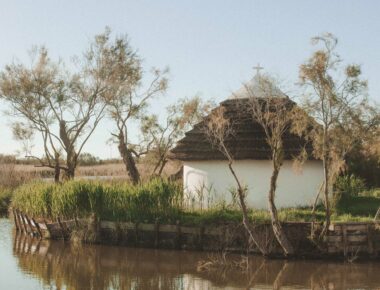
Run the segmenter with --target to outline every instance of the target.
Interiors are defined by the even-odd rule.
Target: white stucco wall
[[[188,161],[184,163],[184,188],[187,195],[199,201],[199,192],[203,190],[203,206],[207,206],[210,202],[217,202],[221,200],[231,201],[232,199],[229,189],[235,187],[236,189],[236,184],[230,172],[226,161]],[[278,208],[308,205],[312,204],[323,179],[322,163],[319,161],[308,161],[303,165],[301,170],[294,170],[292,161],[285,161],[281,169],[278,180],[276,196],[276,204]],[[267,196],[272,169],[270,160],[243,160],[234,162],[234,167],[240,179],[248,188],[247,202],[250,207],[259,208],[267,208]]]

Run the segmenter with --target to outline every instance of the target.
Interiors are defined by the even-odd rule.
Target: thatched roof
[[[253,159],[258,160],[266,160],[271,158],[271,151],[266,139],[265,133],[261,125],[252,121],[252,116],[249,111],[241,108],[248,108],[250,100],[247,98],[238,98],[234,99],[228,99],[219,104],[225,108],[224,114],[232,121],[234,134],[226,140],[226,144],[229,151],[235,160]],[[207,116],[205,120],[195,125],[192,130],[188,131],[183,139],[177,142],[176,147],[171,150],[170,158],[186,161],[184,160],[226,160],[225,156],[216,147],[212,145],[205,131],[207,119]],[[284,135],[283,139],[284,151],[284,159],[292,159],[300,153],[304,147],[310,156],[312,151],[312,146],[298,136],[291,133],[289,129]],[[280,98],[287,102],[290,108],[297,105],[287,98]]]

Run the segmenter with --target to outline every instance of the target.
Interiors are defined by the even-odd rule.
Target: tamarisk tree
[[[185,98],[181,99],[174,104],[167,107],[166,117],[164,121],[160,122],[159,118],[156,114],[144,117],[142,121],[141,131],[142,131],[144,138],[145,148],[147,148],[150,156],[154,163],[152,175],[161,176],[162,173],[165,166],[169,160],[169,152],[173,147],[178,139],[184,136],[185,132],[197,123],[200,122],[209,111],[212,106],[212,102],[204,102],[198,96],[191,98]]]
[[[307,136],[313,141],[315,157],[322,160],[323,164],[324,177],[323,190],[326,213],[325,225],[321,234],[321,238],[326,233],[330,223],[331,210],[330,201],[332,189],[335,179],[344,166],[345,157],[352,147],[354,143],[353,141],[358,139],[353,133],[362,133],[354,129],[361,121],[365,114],[361,114],[368,104],[365,94],[368,82],[361,80],[361,70],[360,66],[351,64],[342,68],[342,60],[336,52],[337,39],[331,34],[325,34],[313,38],[311,42],[315,45],[321,44],[321,48],[317,49],[307,61],[300,66],[300,83],[306,91],[305,102],[303,108],[309,116],[313,117],[320,126],[314,126],[313,130],[308,130]],[[300,127],[307,128],[309,124],[306,120],[310,118],[302,118],[298,115]]]
[[[106,95],[104,99],[107,109],[109,117],[113,122],[116,128],[114,132],[110,133],[117,144],[120,155],[122,158],[132,183],[137,184],[140,180],[140,174],[135,159],[147,153],[147,149],[142,146],[136,146],[130,139],[129,131],[132,121],[141,121],[150,100],[161,93],[165,92],[167,85],[167,81],[166,76],[167,70],[161,71],[157,69],[152,69],[152,78],[144,88],[142,79],[143,75],[143,71],[140,59],[130,45],[127,37],[118,37],[109,49],[109,53],[113,55],[117,60],[117,64],[113,67],[113,79],[112,88]]]
[[[55,181],[59,180],[60,170],[64,171],[66,177],[70,179],[74,177],[78,158],[84,146],[103,117],[106,104],[101,100],[109,94],[117,77],[114,72],[115,67],[120,61],[111,49],[109,42],[109,30],[102,34],[98,35],[81,58],[77,58],[74,66],[77,70],[73,72],[67,70],[62,62],[53,62],[48,55],[48,51],[44,48],[35,51],[31,66],[20,64],[7,65],[0,75],[0,96],[10,107],[12,116],[23,119],[24,129],[18,128],[18,132],[24,132],[23,136],[28,136],[23,130],[31,130],[40,134],[42,140],[44,156],[40,158],[36,156],[28,156],[39,160],[40,166],[55,168]]]
[[[268,194],[268,209],[270,214],[273,231],[276,238],[286,255],[294,255],[294,249],[292,245],[289,241],[283,229],[278,217],[277,209],[275,203],[275,197],[277,186],[277,181],[284,158],[284,137],[289,131],[292,116],[291,111],[294,104],[291,100],[278,90],[273,79],[267,76],[256,75],[257,85],[260,92],[260,96],[256,96],[255,92],[248,87],[246,89],[249,97],[247,109],[252,118],[253,123],[258,123],[263,129],[266,142],[269,146],[271,155],[270,157],[272,164],[272,173],[270,179],[270,184]]]
[[[227,159],[228,168],[233,177],[236,184],[239,203],[243,216],[243,224],[251,239],[262,254],[267,255],[267,251],[265,247],[261,245],[259,236],[250,228],[248,214],[248,209],[246,203],[246,199],[247,189],[241,181],[234,167],[235,158],[229,145],[229,141],[234,138],[235,131],[234,120],[227,116],[225,107],[221,106],[211,111],[212,112],[205,119],[204,133],[213,147],[217,148],[222,155]]]

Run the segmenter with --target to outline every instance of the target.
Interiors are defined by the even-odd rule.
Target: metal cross
[[[258,66],[256,66],[252,68],[256,70],[256,74],[259,75],[260,74],[260,70],[263,70],[264,68],[260,66],[259,62],[257,65]]]

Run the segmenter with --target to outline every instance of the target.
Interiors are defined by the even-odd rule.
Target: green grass
[[[156,179],[143,184],[134,186],[126,183],[117,182],[113,183],[82,181],[71,181],[60,184],[32,183],[22,186],[15,191],[12,201],[12,206],[32,216],[39,217],[44,217],[50,219],[63,218],[86,217],[94,213],[103,220],[126,221],[136,221],[140,222],[149,221],[153,221],[158,218],[165,220],[172,218],[178,218],[179,209],[181,208],[182,194],[182,187],[178,184]]]
[[[34,217],[43,217],[54,221],[59,217],[67,219],[87,217],[92,214],[96,214],[101,220],[142,222],[151,223],[158,219],[160,223],[168,223],[173,224],[177,221],[186,225],[237,223],[242,221],[242,214],[240,210],[222,203],[206,210],[190,210],[184,207],[182,201],[182,188],[180,184],[158,179],[154,179],[146,183],[134,186],[124,182],[71,181],[60,184],[53,184],[37,182],[26,184],[16,189],[12,198],[12,206]],[[380,205],[380,198],[375,196],[365,196],[345,197],[338,202],[333,210],[332,221],[371,221]],[[278,214],[281,221],[296,222],[308,222],[313,220],[310,207],[289,208],[279,209]],[[252,222],[261,223],[270,222],[270,216],[266,210],[249,210],[249,217]],[[0,191],[0,208],[7,208],[11,194],[5,191]],[[314,216],[316,221],[323,221],[325,216],[323,208],[318,207]]]
[[[353,217],[373,217],[380,206],[380,198],[373,196],[352,196],[350,197],[344,197],[340,199],[337,203],[336,208],[336,215],[349,215]]]

